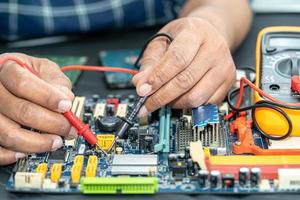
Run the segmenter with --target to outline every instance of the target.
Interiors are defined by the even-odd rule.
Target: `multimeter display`
[[[285,32],[284,33],[278,32],[270,32],[263,35],[261,49],[262,47],[261,67],[260,86],[262,90],[274,97],[285,102],[290,103],[294,103],[300,101],[300,96],[292,91],[291,90],[291,76],[300,76],[300,34],[291,33]]]
[[[289,37],[291,38],[275,37],[271,37],[269,40],[269,46],[274,47],[286,47],[295,48],[299,49],[300,47],[300,38],[295,38]]]

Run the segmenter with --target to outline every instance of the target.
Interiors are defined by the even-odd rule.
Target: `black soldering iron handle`
[[[146,96],[144,97],[139,97],[139,98],[134,105],[132,110],[128,113],[126,117],[123,121],[123,123],[119,130],[118,129],[117,137],[120,138],[124,138],[125,134],[132,125],[134,122],[134,120],[137,116],[141,108],[145,103],[148,97]]]

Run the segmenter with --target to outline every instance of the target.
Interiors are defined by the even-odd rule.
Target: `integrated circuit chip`
[[[67,154],[68,156],[66,149],[61,148],[56,151],[50,152],[48,157],[47,160],[50,163],[64,163],[67,158]]]

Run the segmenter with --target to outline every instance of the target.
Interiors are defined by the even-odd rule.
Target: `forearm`
[[[250,27],[252,19],[252,13],[249,4],[247,0],[188,0],[181,12],[180,17],[198,17],[206,20],[210,22],[224,37],[228,45],[232,51],[240,44],[246,35]]]

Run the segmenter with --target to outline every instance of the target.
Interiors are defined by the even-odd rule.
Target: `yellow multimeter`
[[[293,76],[300,76],[300,27],[282,26],[268,27],[261,30],[258,36],[256,46],[256,86],[268,94],[286,103],[300,103],[300,94],[291,89],[292,82],[291,81]],[[273,109],[265,107],[266,108],[259,108],[255,109],[255,116],[256,122],[263,131],[269,135],[278,136],[282,136],[286,134],[290,127],[288,121],[281,113]],[[296,109],[284,108],[279,106],[279,108],[287,114],[292,124],[292,129],[291,136],[300,136],[300,110]],[[254,102],[258,102],[265,99],[256,92],[254,93]]]

